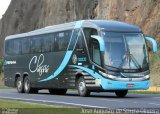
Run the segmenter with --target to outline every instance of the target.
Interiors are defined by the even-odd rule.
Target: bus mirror
[[[91,38],[95,39],[99,42],[100,50],[100,51],[104,52],[105,50],[105,44],[103,38],[97,35],[91,35]]]
[[[152,39],[154,38],[149,37],[145,37],[145,39],[151,43],[152,45],[153,52],[156,53],[158,52],[158,46],[156,40]],[[151,48],[149,48],[149,51],[151,51]]]

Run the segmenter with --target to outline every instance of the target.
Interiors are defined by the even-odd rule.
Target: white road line
[[[147,103],[153,105],[160,106],[160,104],[154,103]]]
[[[81,104],[71,103],[66,102],[52,101],[42,100],[28,99],[20,98],[6,97],[0,96],[0,98],[7,99],[19,100],[26,101],[32,101],[37,102],[50,103],[62,104],[69,105],[79,106],[83,107],[94,108],[109,108],[109,107],[105,107],[90,105]],[[111,109],[112,108],[110,108],[110,109]]]
[[[98,100],[109,101],[120,102],[120,103],[125,101],[118,100],[106,99],[100,99]]]

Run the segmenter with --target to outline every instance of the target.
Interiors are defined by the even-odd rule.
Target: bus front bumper
[[[101,83],[100,84],[104,90],[144,90],[149,89],[150,85],[150,80],[140,81],[117,81],[105,79],[104,79],[100,81]]]

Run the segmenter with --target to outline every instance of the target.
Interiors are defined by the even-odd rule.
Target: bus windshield
[[[143,34],[139,33],[121,33],[107,32],[103,32],[103,36],[105,43],[105,51],[104,55],[105,57],[104,61],[106,66],[107,66],[124,69],[143,69],[148,67],[148,55],[147,48]]]

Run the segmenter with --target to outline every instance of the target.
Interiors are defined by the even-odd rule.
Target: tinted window
[[[51,50],[51,39],[52,35],[50,34],[48,35],[41,36],[43,37],[42,40],[42,52],[50,52]]]
[[[58,48],[59,51],[65,51],[64,42],[65,44],[65,33],[63,32],[61,32],[57,34],[57,38]]]
[[[78,37],[79,31],[79,29],[76,29],[76,31],[75,29],[73,33],[71,33],[72,37],[71,35],[72,40],[71,38],[71,43],[69,49],[72,50],[73,50],[74,46],[75,48],[76,41]]]
[[[5,48],[6,54],[10,55],[14,55],[21,54],[21,40],[20,39],[16,39],[14,40],[10,40],[6,41]]]
[[[99,44],[98,41],[95,41],[92,46],[93,52],[93,61],[99,65],[101,65],[101,61],[100,54]]]
[[[15,39],[14,42],[14,49],[13,47],[14,51],[13,49],[13,54],[21,54],[21,39]]]
[[[40,53],[41,51],[41,38],[36,36],[34,37],[36,38],[32,38],[31,41],[31,53]]]
[[[54,43],[55,47],[54,45],[55,51],[66,51],[67,47],[68,47],[71,35],[71,31],[63,31],[65,32],[61,32],[55,33],[55,38]]]
[[[88,46],[89,44],[89,43],[91,40],[91,35],[98,35],[98,33],[96,29],[88,28],[86,28],[82,31],[84,31],[84,33]]]
[[[77,49],[83,49],[85,45],[83,35],[81,31],[81,35],[80,33],[79,38],[77,44]]]
[[[55,44],[56,46],[55,41],[55,34],[54,33],[50,35],[52,36],[51,39],[51,51],[55,51]]]
[[[64,44],[64,49],[66,50],[68,47],[71,36],[71,31],[65,31]]]
[[[91,35],[98,35],[98,33],[96,29],[88,28],[86,28],[82,31],[84,31],[85,39],[86,37],[87,44],[89,51],[90,55],[91,53],[91,42],[90,44],[91,40]]]
[[[7,40],[5,46],[5,48],[6,54],[10,55],[13,54],[14,48],[14,44],[13,40]]]
[[[22,40],[22,54],[26,54],[30,53],[30,39],[26,38],[25,38],[23,39]]]

